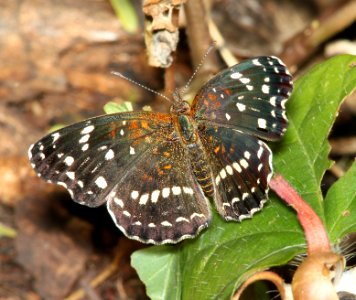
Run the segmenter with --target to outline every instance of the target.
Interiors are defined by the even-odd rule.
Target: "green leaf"
[[[0,224],[0,237],[7,237],[12,238],[16,237],[17,233],[15,230],[10,227],[7,226],[1,223]]]
[[[136,32],[138,29],[139,24],[137,15],[131,1],[127,0],[110,0],[112,6],[122,26],[127,32],[132,33]]]
[[[338,109],[343,99],[354,90],[356,79],[356,68],[351,66],[356,60],[355,56],[344,55],[335,57],[322,64],[317,66],[307,74],[298,80],[295,85],[295,90],[292,97],[287,106],[287,112],[289,112],[289,125],[287,133],[280,144],[274,147],[274,163],[277,170],[280,173],[294,186],[304,199],[309,203],[322,219],[324,219],[322,195],[320,188],[321,179],[326,169],[331,166],[331,162],[328,158],[330,147],[327,139],[332,125],[336,117]]]
[[[179,299],[180,291],[181,275],[180,273],[181,269],[176,254],[180,247],[168,246],[164,246],[145,248],[145,255],[146,259],[143,261],[139,261],[139,266],[135,266],[137,261],[133,255],[132,264],[135,268],[137,267],[145,273],[150,274],[146,281],[147,292],[152,299]]]
[[[106,114],[116,113],[133,111],[133,107],[131,102],[129,102],[125,101],[125,102],[119,104],[115,102],[109,102],[105,104],[103,109]]]
[[[175,246],[156,246],[135,252],[132,256],[132,263],[147,288],[148,295],[153,299],[229,299],[240,284],[255,272],[286,263],[297,254],[304,252],[306,247],[303,232],[296,218],[294,211],[281,202],[274,194],[270,192],[270,201],[263,211],[255,215],[253,219],[244,221],[240,224],[224,222],[215,212],[211,226],[196,239],[187,241]],[[346,96],[352,92],[356,85],[356,68],[351,65],[356,63],[356,56],[342,55],[331,59],[315,67],[307,74],[297,81],[294,92],[287,106],[290,124],[285,136],[281,142],[274,145],[274,163],[275,171],[282,174],[311,205],[323,220],[327,220],[328,228],[333,230],[332,242],[354,228],[355,220],[340,219],[340,214],[346,207],[351,210],[355,217],[355,186],[350,184],[343,188],[353,189],[348,196],[353,199],[346,199],[340,191],[345,181],[351,182],[354,177],[354,168],[331,189],[327,197],[334,197],[334,201],[345,202],[338,211],[332,211],[334,203],[329,203],[330,207],[324,209],[320,184],[322,176],[331,163],[328,157],[329,147],[327,137],[336,116],[339,105]],[[337,195],[328,196],[331,192]],[[347,226],[346,231],[343,225]]]
[[[328,191],[325,200],[325,214],[326,224],[330,239],[335,242],[342,237],[351,232],[356,232],[356,190],[355,186],[356,182],[356,163],[354,162],[352,166],[345,175],[338,180]]]

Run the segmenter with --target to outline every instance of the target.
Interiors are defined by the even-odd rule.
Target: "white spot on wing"
[[[190,216],[190,218],[191,220],[197,217],[202,218],[206,217],[205,216],[204,214],[194,213]]]
[[[135,150],[131,145],[130,148],[130,153],[129,151],[130,155],[134,155],[135,154]]]
[[[262,65],[259,61],[258,59],[254,59],[253,58],[252,63],[257,66],[262,66]]]
[[[30,160],[32,157],[32,150],[34,146],[34,144],[31,144],[28,150],[28,156]]]
[[[78,179],[77,184],[81,189],[82,187],[83,189],[84,185],[83,181],[79,180]]]
[[[238,110],[242,112],[246,110],[246,105],[241,103],[236,103],[236,108],[237,106]]]
[[[244,75],[238,72],[234,72],[236,73],[233,73],[229,76],[233,79],[238,79],[242,77]]]
[[[241,159],[239,162],[241,166],[245,169],[247,169],[249,165],[247,161],[245,159]]]
[[[92,125],[85,127],[81,132],[82,135],[87,134],[93,131],[95,127]]]
[[[233,198],[231,203],[233,204],[240,201],[240,198],[236,197]]]
[[[271,105],[276,106],[276,100],[277,98],[278,97],[274,96],[270,98],[270,101]]]
[[[145,205],[147,202],[149,198],[149,194],[147,193],[143,194],[142,194],[140,198],[139,203],[141,205]]]
[[[67,188],[67,184],[63,182],[57,182],[57,185],[64,186],[62,187]]]
[[[177,217],[175,221],[178,223],[179,222],[189,222],[187,223],[191,222],[186,218],[182,217],[178,217],[178,219]]]
[[[124,210],[126,211],[123,211],[123,215],[124,215],[128,217],[132,216],[131,215],[128,211]]]
[[[188,187],[183,187],[183,189],[184,193],[193,195],[194,193],[192,188]]]
[[[177,186],[173,186],[172,189],[173,194],[176,195],[180,195],[181,193],[181,187]]]
[[[163,198],[167,198],[170,194],[170,188],[166,187],[167,188],[163,188],[162,191],[162,196]]]
[[[172,227],[172,224],[171,223],[167,221],[163,221],[162,223],[161,221],[161,225],[167,227]]]
[[[227,176],[225,169],[223,169],[220,171],[220,175],[221,179],[225,179]]]
[[[226,170],[229,175],[233,175],[233,170],[231,166],[229,165],[227,165],[226,168]]]
[[[258,119],[258,127],[264,129],[266,129],[267,125],[267,123],[265,119],[259,118]]]
[[[250,82],[250,79],[248,78],[240,78],[240,80],[239,81],[244,84],[246,84]]]
[[[73,172],[66,172],[66,175],[69,179],[74,180],[75,178],[75,173]]]
[[[70,156],[67,156],[64,161],[64,162],[67,166],[71,166],[73,164],[74,160],[74,158]]]
[[[225,116],[228,121],[232,118],[231,117],[228,113],[225,113]]]
[[[106,160],[110,160],[114,158],[114,151],[111,149],[110,148],[106,154],[105,153],[105,158]]]
[[[160,191],[158,190],[154,190],[151,195],[151,201],[152,203],[156,203],[158,200],[160,193]]]
[[[232,165],[235,170],[239,173],[243,172],[242,171],[241,167],[240,166],[237,162],[234,162]]]
[[[87,143],[83,145],[81,149],[83,152],[87,150],[88,150],[89,146],[89,144]]]
[[[95,184],[101,189],[105,189],[107,187],[107,183],[104,177],[102,176],[100,176],[95,180]]]
[[[56,132],[51,135],[53,139],[52,142],[53,143],[55,143],[58,139],[60,137],[60,133]]]
[[[253,86],[251,85],[246,85],[246,88],[250,91],[254,90],[253,89]]]
[[[131,198],[135,200],[139,197],[139,192],[134,190],[135,191],[131,191]]]
[[[285,105],[287,101],[287,99],[285,99],[281,101],[281,106],[284,110],[285,109]]]
[[[119,206],[121,208],[125,207],[124,206],[124,204],[122,200],[123,199],[120,199],[116,197],[114,199],[115,204]]]
[[[268,94],[270,91],[270,87],[269,86],[264,84],[264,86],[263,84],[261,89],[263,93]]]
[[[85,143],[89,140],[90,136],[89,134],[85,134],[87,135],[83,135],[79,141],[80,144]]]
[[[216,185],[218,185],[219,184],[221,180],[220,175],[217,175],[216,179],[215,180]]]
[[[249,160],[251,156],[250,152],[246,151],[244,153],[244,157],[248,160]]]

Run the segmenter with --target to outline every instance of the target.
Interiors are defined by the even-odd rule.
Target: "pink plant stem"
[[[276,174],[271,180],[269,185],[272,190],[278,195],[297,212],[297,216],[300,223],[304,231],[307,243],[308,249],[308,256],[317,252],[329,252],[331,249],[329,240],[326,231],[322,222],[317,214],[313,210],[301,197],[295,190],[280,174]]]

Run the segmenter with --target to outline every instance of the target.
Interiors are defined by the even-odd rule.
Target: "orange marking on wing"
[[[158,167],[156,169],[158,175],[162,176],[163,174],[164,176],[164,171],[162,170]]]
[[[210,100],[215,101],[217,98],[216,94],[212,93],[208,93],[208,95],[207,95]]]
[[[129,130],[134,130],[139,128],[139,122],[135,120],[131,120],[133,121],[130,121],[129,126],[128,125]]]
[[[117,131],[117,127],[115,123],[113,122],[111,122],[110,125],[111,129],[110,133],[109,133],[112,139],[115,139],[116,137]]]
[[[207,104],[207,106],[211,106],[214,110],[219,108],[221,105],[221,104],[216,94],[217,93],[208,93],[208,95],[207,95],[210,101],[211,102]]]
[[[168,152],[163,152],[163,155],[168,158],[169,157],[172,155]]]
[[[148,173],[144,173],[143,177],[141,178],[145,181],[152,181],[153,179],[153,177],[152,176],[147,174]]]
[[[219,151],[221,147],[219,146],[218,146],[214,148],[214,152],[217,154]]]
[[[110,133],[110,134],[113,139],[117,136],[116,135],[117,130],[116,129],[112,129]]]
[[[172,167],[172,165],[168,164],[170,165],[165,165],[163,168],[166,170],[170,170]]]
[[[225,89],[223,90],[225,94],[226,93],[229,97],[231,94],[231,90],[229,89]]]
[[[221,152],[221,153],[225,154],[223,153],[226,153],[226,149],[224,145],[222,145]]]
[[[141,127],[145,129],[149,129],[149,126],[147,121],[143,120],[141,122]]]

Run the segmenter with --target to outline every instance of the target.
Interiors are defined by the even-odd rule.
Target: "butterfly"
[[[287,129],[285,104],[293,89],[292,77],[280,59],[272,56],[262,56],[246,60],[222,71],[202,86],[191,105],[176,94],[169,113],[134,111],[102,115],[71,125],[49,134],[31,146],[28,152],[32,166],[38,175],[48,181],[65,187],[75,202],[91,207],[96,207],[106,203],[109,212],[117,227],[128,237],[142,242],[155,244],[176,243],[196,236],[209,225],[212,217],[209,199],[213,199],[217,211],[225,220],[238,221],[248,218],[261,209],[267,200],[268,184],[272,175],[272,153],[264,141],[278,141]]]

